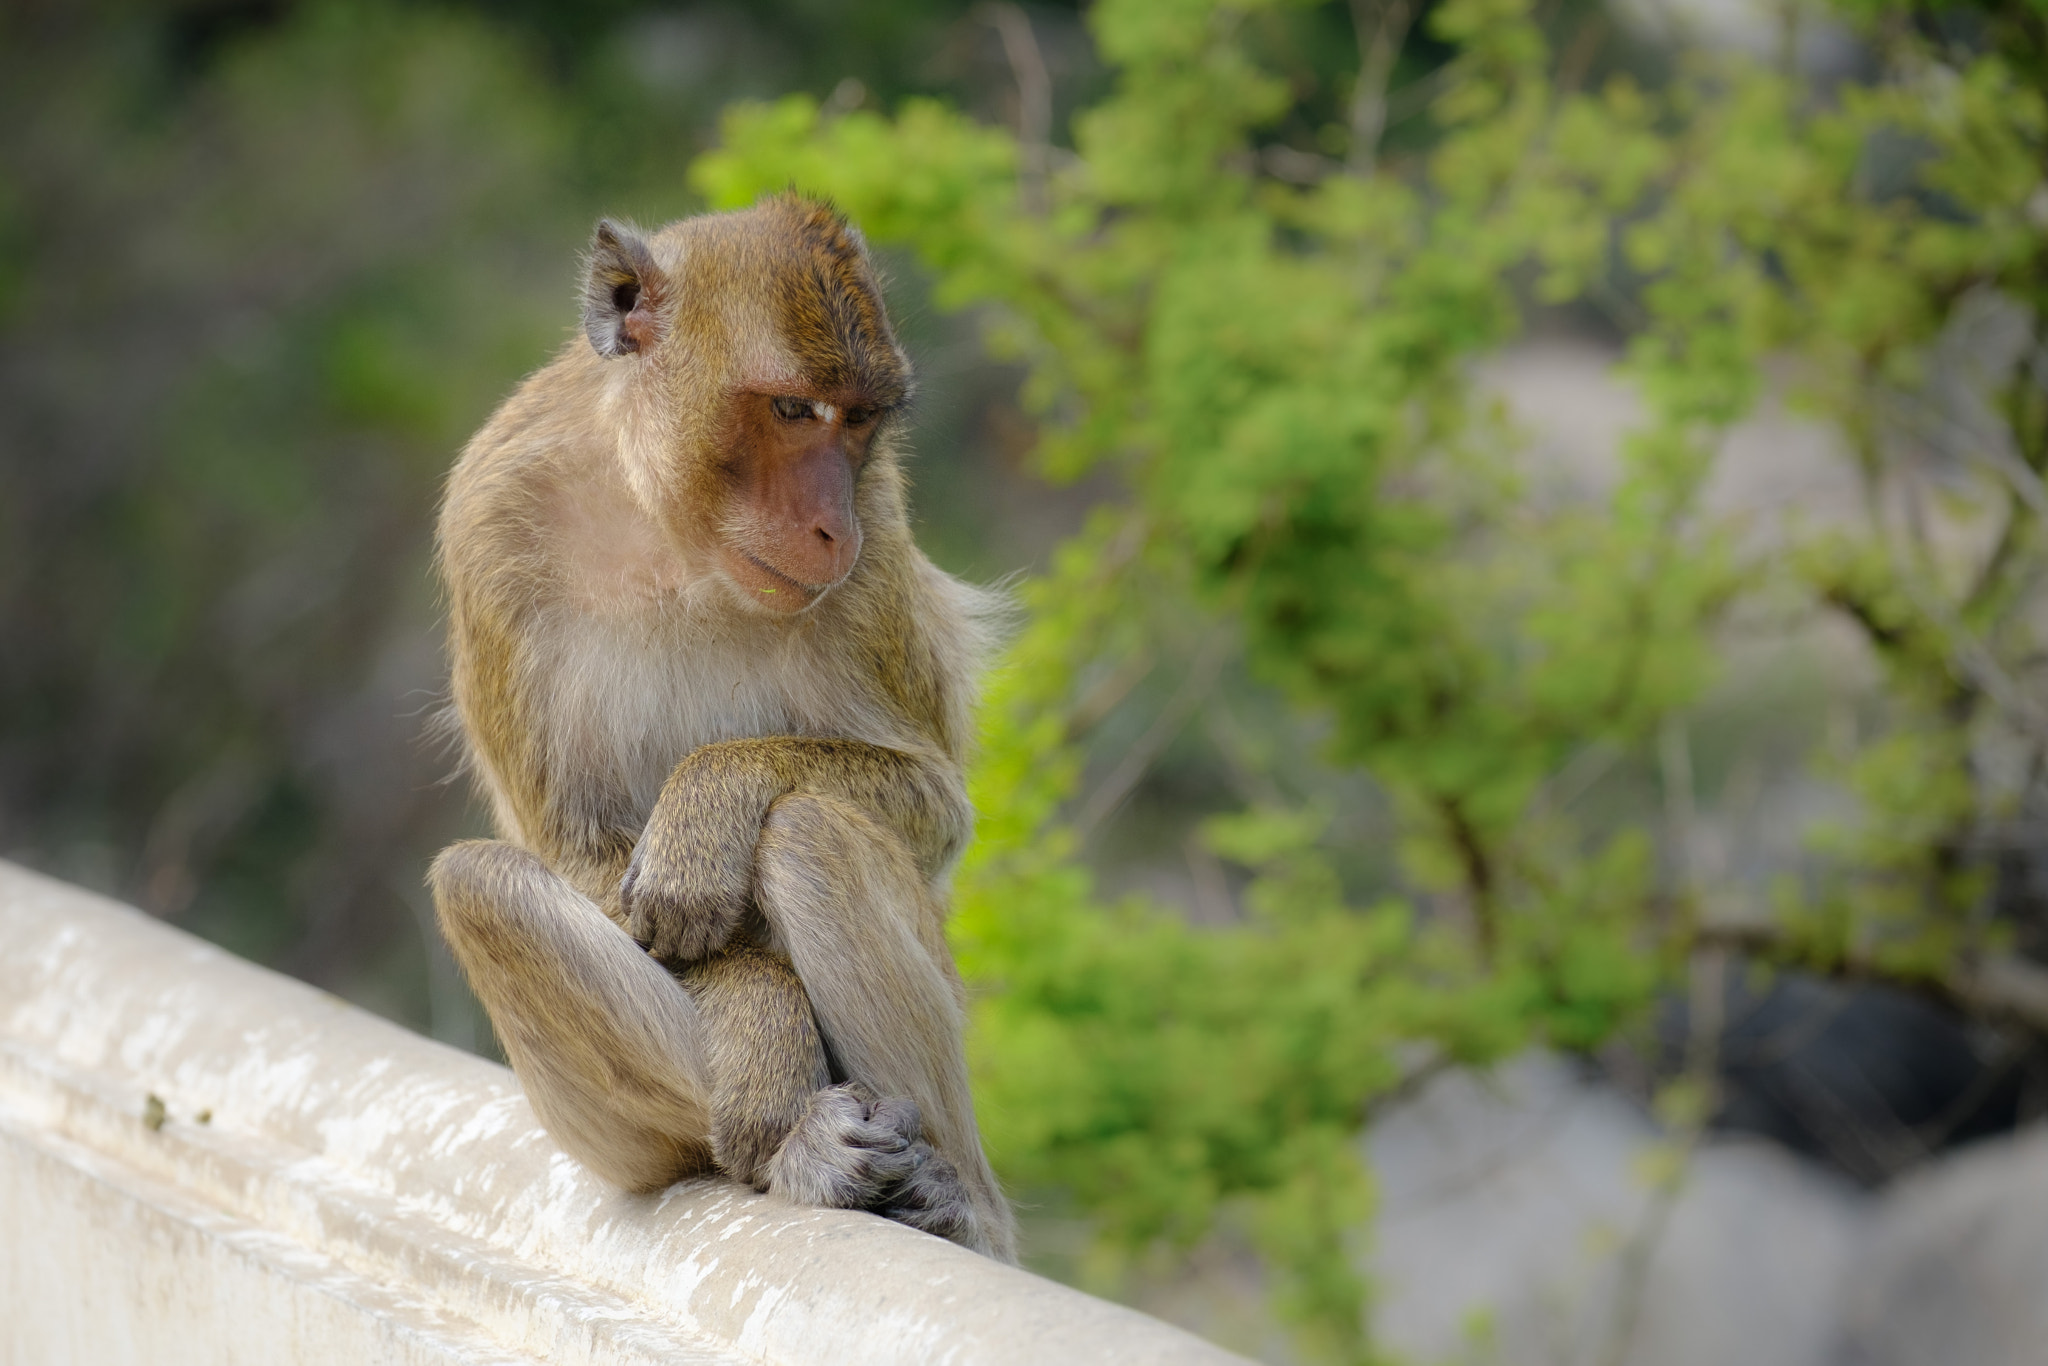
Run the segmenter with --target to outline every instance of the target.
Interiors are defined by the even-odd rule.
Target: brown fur
[[[691,966],[680,975],[703,1021],[712,1090],[712,1140],[714,1161],[722,1171],[761,1190],[769,1188],[769,1166],[786,1137],[802,1118],[813,1094],[833,1084],[825,1049],[808,997],[788,958],[742,944]]]
[[[943,937],[946,879],[971,827],[961,773],[987,600],[936,570],[912,544],[892,421],[911,389],[859,236],[827,207],[783,197],[742,213],[689,219],[646,238],[605,222],[592,245],[582,337],[521,386],[472,440],[452,475],[440,525],[456,714],[503,840],[453,846],[431,873],[444,928],[544,1122],[566,1149],[611,1181],[643,1190],[717,1166],[789,1198],[871,1209],[1012,1260],[1011,1218],[979,1147],[961,1049],[960,985]]]

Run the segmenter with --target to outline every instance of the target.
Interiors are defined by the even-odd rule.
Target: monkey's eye
[[[845,423],[850,427],[859,427],[864,426],[873,421],[877,415],[876,410],[864,407],[853,407],[847,409],[844,414]]]
[[[780,396],[772,399],[772,408],[777,416],[786,421],[799,421],[808,419],[814,416],[814,406],[807,400],[794,397]]]

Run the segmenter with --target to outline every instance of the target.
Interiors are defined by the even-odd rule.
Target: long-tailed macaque
[[[1012,1219],[980,1147],[963,1059],[961,985],[943,936],[949,872],[971,830],[961,771],[988,598],[937,570],[912,544],[894,428],[912,387],[859,235],[828,206],[783,196],[747,211],[689,219],[647,236],[601,221],[590,253],[581,337],[521,386],[471,441],[452,473],[438,533],[447,588],[455,711],[502,840],[457,843],[430,873],[442,926],[544,1125],[566,1151],[615,1184],[642,1191],[713,1169],[796,1202],[870,1210],[1014,1261]]]

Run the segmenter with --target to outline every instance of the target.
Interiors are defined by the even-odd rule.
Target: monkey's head
[[[584,303],[585,333],[610,370],[605,398],[633,494],[703,566],[726,579],[744,599],[772,613],[793,613],[808,608],[853,571],[862,549],[864,516],[888,515],[882,500],[894,486],[871,469],[893,458],[879,435],[910,397],[908,360],[896,344],[861,236],[834,209],[815,202],[784,195],[742,212],[687,219],[644,238],[612,220],[599,221],[590,253]]]

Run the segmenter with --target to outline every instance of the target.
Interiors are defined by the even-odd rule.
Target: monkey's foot
[[[879,1205],[916,1172],[930,1149],[920,1141],[921,1120],[914,1102],[903,1099],[875,1101],[858,1085],[844,1084],[817,1091],[768,1165],[768,1190],[791,1202],[838,1208],[865,1209]]]
[[[964,1183],[951,1162],[921,1141],[913,1145],[913,1151],[922,1151],[925,1160],[881,1205],[873,1207],[875,1213],[988,1255],[989,1251]]]
[[[864,1209],[981,1252],[988,1251],[966,1188],[953,1165],[921,1137],[921,1116],[914,1101],[900,1097],[877,1100],[856,1083],[818,1090],[768,1168],[768,1189],[786,1200],[838,1208]]]

